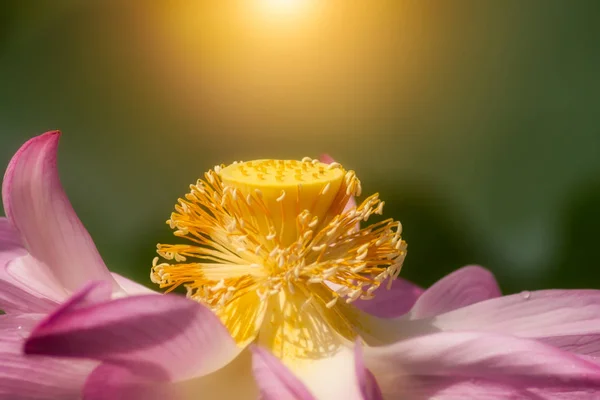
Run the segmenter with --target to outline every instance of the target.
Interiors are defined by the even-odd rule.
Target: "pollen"
[[[383,214],[383,203],[377,194],[371,195],[356,207],[346,207],[352,198],[361,194],[361,184],[353,171],[346,171],[339,163],[325,164],[309,158],[298,160],[259,160],[218,166],[206,173],[178,203],[168,222],[181,244],[158,244],[157,251],[159,256],[152,261],[151,280],[170,291],[182,285],[187,289],[187,296],[204,304],[215,312],[241,347],[256,340],[284,359],[310,357],[331,351],[342,340],[352,341],[356,337],[351,320],[354,311],[351,303],[359,299],[371,299],[381,285],[394,279],[400,271],[406,252],[406,244],[401,237],[401,223],[388,219],[362,228],[358,225],[367,221],[374,214]]]

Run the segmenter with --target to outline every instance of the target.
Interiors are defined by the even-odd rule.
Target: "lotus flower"
[[[159,246],[150,277],[164,289],[186,285],[189,299],[172,295],[138,294],[123,297],[121,288],[104,275],[83,287],[47,316],[13,313],[0,318],[0,326],[9,333],[9,340],[0,339],[0,356],[20,357],[14,345],[31,330],[24,348],[29,356],[15,361],[27,373],[41,363],[52,369],[53,378],[41,377],[25,387],[12,385],[19,376],[4,361],[0,370],[0,393],[12,398],[36,398],[52,380],[62,379],[54,388],[75,388],[66,392],[75,397],[85,378],[84,399],[146,398],[255,398],[258,393],[265,399],[510,399],[591,399],[600,397],[600,367],[594,358],[600,341],[600,292],[591,290],[530,292],[502,297],[492,274],[477,266],[461,268],[425,291],[397,278],[406,251],[398,223],[388,220],[360,229],[356,224],[383,210],[376,194],[358,206],[347,205],[361,191],[357,177],[337,164],[326,165],[309,159],[295,162],[265,160],[217,167],[194,185],[167,221],[183,243]],[[24,230],[16,218],[44,214],[39,198],[26,205],[36,211],[16,214],[6,200],[17,175],[45,188],[55,173],[41,173],[44,156],[18,165],[27,144],[10,164],[3,193],[7,214],[19,232]],[[42,258],[34,239],[21,234],[25,249],[14,250],[14,235],[8,235],[6,257]],[[39,285],[40,275],[31,275],[15,294],[29,294],[26,304],[37,304],[46,292],[28,290]],[[35,139],[28,146],[49,150],[55,151],[56,134]],[[42,239],[48,239],[47,217],[36,221]],[[16,296],[10,297],[13,310],[31,312]],[[68,204],[63,194],[49,204]],[[58,248],[54,247],[49,260],[60,259]],[[46,398],[68,398],[56,390]],[[72,294],[78,284],[71,285],[65,291]]]
[[[25,143],[10,162],[3,183],[3,201],[7,218],[0,218],[0,309],[8,313],[0,316],[0,398],[15,399],[77,399],[84,394],[86,398],[114,398],[136,396],[152,397],[162,392],[151,385],[140,385],[138,380],[148,383],[148,379],[166,382],[192,377],[196,388],[214,386],[220,375],[229,376],[227,371],[239,369],[239,364],[255,359],[255,380],[249,368],[244,376],[248,382],[243,391],[244,396],[256,392],[258,383],[267,392],[275,390],[260,379],[271,379],[269,372],[278,361],[261,349],[255,348],[252,357],[242,356],[224,370],[204,379],[197,379],[229,364],[241,351],[222,324],[207,308],[196,302],[173,296],[161,296],[132,281],[108,271],[87,232],[74,212],[61,186],[57,172],[56,153],[60,132],[48,132]],[[112,341],[118,348],[103,345],[102,349],[114,356],[86,356],[75,362],[54,357],[22,356],[22,345],[37,323],[36,333],[44,332],[76,311],[92,312],[93,305],[97,316],[108,316],[101,325],[119,330],[119,337],[126,331],[125,322],[142,321],[133,331],[130,350],[142,343],[143,352],[126,351],[119,340]],[[162,398],[175,398],[178,390],[170,387]],[[68,347],[72,352],[77,346],[77,339],[69,340]],[[155,324],[161,326],[153,340],[148,330],[155,330]],[[34,337],[27,348],[31,353],[36,350]],[[90,323],[94,318],[78,318],[78,323]],[[272,372],[286,380],[279,367]],[[209,390],[222,399],[223,390]],[[109,383],[116,380],[114,391]],[[100,327],[97,322],[86,327]],[[172,330],[165,337],[167,325]],[[293,377],[289,372],[287,382],[291,382]],[[113,308],[106,314],[103,307]],[[114,336],[106,332],[104,339]],[[289,393],[297,393],[293,385]]]

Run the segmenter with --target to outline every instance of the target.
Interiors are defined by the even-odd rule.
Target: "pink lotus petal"
[[[112,364],[102,364],[93,371],[87,380],[83,392],[83,398],[87,400],[112,400],[116,399],[139,400],[176,400],[179,398],[172,387],[166,382],[158,380],[152,380],[150,377],[137,375],[134,370],[125,366]]]
[[[437,282],[423,293],[416,302],[411,311],[411,318],[424,318],[434,316],[449,311],[460,308],[489,299],[501,296],[501,292],[495,279],[492,273],[482,267],[476,266],[466,266],[448,275]]]
[[[564,387],[529,388],[525,385],[514,384],[478,379],[469,379],[434,377],[424,377],[419,379],[414,379],[409,382],[406,391],[412,395],[411,399],[460,400],[470,399],[485,400],[529,399],[542,400],[568,400],[597,399],[598,391],[593,389]]]
[[[153,294],[158,294],[158,293],[136,282],[116,273],[111,273],[112,276],[122,290],[128,295]]]
[[[64,360],[48,357],[27,357],[20,352],[25,338],[33,327],[43,316],[38,314],[24,314],[22,315],[0,315],[0,329],[2,333],[0,337],[0,399],[21,400],[33,400],[80,399],[83,386],[87,375],[92,371],[96,364],[96,362]]]
[[[58,303],[52,298],[59,298],[65,293],[55,293],[51,283],[52,279],[39,281],[39,276],[35,276],[33,282],[26,279],[20,279],[20,275],[13,272],[34,271],[39,263],[27,256],[27,252],[21,244],[19,235],[6,218],[0,218],[0,309],[8,313],[23,312],[50,312]],[[22,264],[31,261],[30,266]],[[50,296],[45,295],[50,292]]]
[[[89,400],[110,400],[114,399],[141,400],[153,399],[184,400],[221,400],[225,399],[246,400],[256,400],[258,396],[258,389],[254,378],[251,372],[251,352],[247,347],[240,355],[222,368],[212,373],[173,383],[164,381],[164,377],[160,376],[161,371],[155,371],[157,375],[140,374],[140,370],[117,364],[106,363],[97,368],[89,377],[84,388],[84,399]]]
[[[68,297],[67,291],[48,268],[47,266],[27,253],[26,255],[15,258],[6,263],[0,272],[0,286],[6,287],[7,293],[7,302],[15,304],[16,307],[25,312],[39,312],[52,310],[48,306],[54,307]],[[22,294],[21,299],[14,299],[15,294]],[[24,304],[18,304],[19,300],[25,302]]]
[[[536,341],[508,336],[476,332],[451,332],[427,335],[405,340],[388,346],[364,349],[366,363],[377,377],[385,398],[428,399],[432,397],[443,399],[458,399],[456,393],[471,395],[464,398],[485,399],[484,395],[489,389],[490,399],[511,398],[549,398],[558,393],[565,398],[575,398],[574,394],[586,393],[600,396],[600,366],[576,356]],[[452,396],[443,397],[444,392],[452,394],[452,387],[458,388]],[[528,396],[512,397],[518,393],[527,393]],[[477,386],[482,388],[476,392]]]
[[[230,362],[240,351],[226,329],[212,312],[198,303],[176,295],[144,295],[127,297],[89,306],[90,290],[99,289],[88,286],[70,300],[67,307],[63,307],[50,316],[36,328],[26,343],[25,353],[94,359],[130,367],[140,374],[155,376],[162,373],[166,379],[179,380],[193,376],[207,374]]]
[[[25,290],[12,283],[10,277],[6,277],[0,267],[0,309],[9,314],[35,312],[49,312],[58,305],[53,301],[35,296],[31,291]]]
[[[87,284],[79,291],[72,296],[65,302],[58,307],[37,325],[36,330],[44,329],[46,327],[52,327],[55,322],[59,320],[64,316],[78,309],[83,309],[108,301],[110,298],[112,289],[110,283],[103,281],[95,281]]]
[[[18,315],[0,315],[0,329],[3,333],[11,331],[25,333],[22,335],[26,336],[39,322],[43,318],[44,314],[20,314]],[[0,340],[2,339],[2,335],[0,335]]]
[[[358,384],[362,395],[362,400],[383,400],[383,396],[375,377],[366,367],[364,364],[363,353],[361,344],[358,340],[355,346],[355,366]]]
[[[5,258],[3,254],[8,253],[19,252],[20,256],[26,254],[26,251],[21,242],[19,234],[15,229],[5,217],[0,217],[0,257]]]
[[[338,348],[326,354],[321,358],[301,358],[292,360],[288,367],[294,375],[310,392],[316,399],[333,399],[338,398],[348,400],[375,400],[364,396],[376,395],[377,389],[369,374],[364,368],[360,358],[361,352],[347,345],[343,345]]]
[[[393,281],[389,291],[384,284],[374,292],[375,296],[372,300],[356,300],[353,305],[365,312],[378,317],[385,318],[391,318],[403,315],[410,311],[421,294],[423,293],[423,289],[412,283],[401,278],[398,278]]]
[[[75,213],[60,183],[56,164],[57,150],[60,132],[52,131],[36,137],[25,143],[11,160],[5,174],[2,189],[3,204],[9,220],[19,233],[24,246],[35,259],[41,261],[67,290],[74,291],[89,280],[104,280],[114,282],[103,262],[90,236]]]
[[[297,376],[296,376],[283,365],[280,360],[266,350],[256,346],[252,348],[253,356],[253,372],[261,393],[262,399],[267,400],[311,400],[315,398]],[[314,387],[328,385],[333,387],[337,381],[344,385],[344,390],[331,394],[347,400],[355,399],[360,400],[383,400],[381,392],[372,373],[366,369],[363,363],[361,345],[357,344],[353,355],[355,377],[359,391],[353,391],[353,377],[348,378],[340,374],[340,369],[329,368],[321,372],[319,381],[312,379],[307,379]],[[320,398],[330,398],[326,391]],[[325,365],[328,361],[315,363]]]
[[[330,156],[331,155],[325,153],[325,154],[320,155],[318,159],[319,159],[319,161],[326,164],[330,164],[336,161]]]
[[[447,331],[477,330],[484,332],[493,332],[540,340],[568,351],[584,355],[595,356],[600,355],[600,291],[590,290],[544,290],[546,291],[527,292],[489,300],[440,315],[431,320],[432,329]]]
[[[386,293],[384,288],[378,288],[374,299],[365,301],[367,303],[374,301],[374,306],[367,308],[360,304],[359,308],[366,312],[361,314],[357,313],[355,321],[356,329],[366,343],[373,345],[380,345],[393,343],[407,338],[439,331],[432,316],[486,300],[501,295],[493,275],[489,271],[477,266],[469,266],[460,269],[448,275],[423,292],[417,287],[397,280],[392,283],[398,286],[398,290],[393,289]],[[401,311],[394,315],[394,301],[398,303]],[[409,313],[403,313],[413,300],[414,304]],[[377,308],[378,302],[384,303]],[[406,290],[410,295],[405,297]],[[478,330],[474,327],[470,330]],[[455,330],[464,330],[459,328]]]
[[[315,399],[305,386],[274,356],[267,351],[259,347],[253,347],[252,370],[261,394],[261,399],[268,400],[313,400]]]

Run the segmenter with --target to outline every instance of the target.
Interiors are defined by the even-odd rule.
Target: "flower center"
[[[353,171],[346,171],[338,164],[325,164],[306,158],[301,161],[261,160],[216,167],[190,188],[184,199],[180,199],[167,223],[175,230],[175,235],[187,239],[188,244],[158,245],[158,254],[167,262],[155,258],[151,274],[152,281],[169,290],[183,284],[188,289],[188,296],[207,305],[218,315],[240,346],[256,339],[281,357],[309,357],[332,350],[341,339],[352,340],[355,335],[351,321],[352,309],[348,304],[360,298],[369,299],[384,280],[394,278],[400,270],[406,251],[406,243],[400,238],[401,226],[392,220],[383,221],[360,230],[357,223],[367,220],[372,214],[382,214],[383,203],[376,194],[367,198],[360,206],[344,210],[349,200],[360,193],[361,186]]]
[[[297,217],[304,210],[308,210],[310,214],[318,219],[323,219],[334,201],[341,202],[336,197],[345,176],[344,171],[336,165],[326,165],[317,161],[313,162],[286,161],[282,160],[260,160],[231,165],[221,170],[220,175],[224,185],[238,191],[245,197],[254,195],[261,198],[265,209],[251,209],[259,214],[242,215],[246,218],[258,218],[258,222],[260,233],[267,238],[273,236],[278,245],[287,246],[296,240],[298,235]],[[347,180],[353,179],[353,174],[349,174]],[[264,213],[264,218],[260,218],[260,214]]]

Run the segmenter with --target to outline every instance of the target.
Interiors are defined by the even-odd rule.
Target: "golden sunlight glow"
[[[326,164],[306,157],[302,160],[260,160],[217,166],[194,184],[184,198],[180,199],[168,222],[176,236],[186,239],[186,244],[158,244],[157,252],[164,262],[154,259],[151,275],[152,281],[169,290],[185,284],[189,297],[205,304],[217,314],[241,347],[255,340],[285,361],[318,357],[333,352],[345,343],[351,343],[357,335],[354,326],[355,309],[349,304],[359,299],[370,299],[385,280],[391,281],[399,272],[406,253],[406,244],[401,238],[401,224],[390,219],[359,229],[359,223],[368,220],[372,214],[382,214],[383,204],[375,193],[356,207],[346,209],[349,200],[361,192],[360,182],[353,171],[347,171],[338,163]]]
[[[282,16],[289,15],[301,12],[305,10],[309,0],[258,0],[261,4],[261,6],[264,12],[274,15]]]

